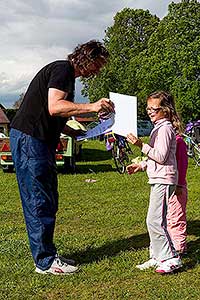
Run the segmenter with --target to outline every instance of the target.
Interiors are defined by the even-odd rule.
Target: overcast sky
[[[25,92],[30,81],[37,71],[46,64],[52,61],[65,58],[74,48],[77,44],[85,42],[91,39],[97,39],[101,41],[104,37],[106,28],[113,24],[113,19],[116,13],[126,7],[137,9],[135,8],[148,9],[151,13],[163,18],[167,13],[169,4],[173,0],[33,0],[0,0],[0,101],[6,108],[11,107],[18,98],[21,93]],[[80,90],[80,85],[78,82],[76,95],[81,101]],[[180,2],[180,0],[175,0],[172,2]]]

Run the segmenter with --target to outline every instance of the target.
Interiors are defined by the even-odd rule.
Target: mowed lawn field
[[[106,151],[104,143],[96,140],[91,140],[83,144],[82,161],[77,162],[77,174],[58,174],[60,200],[55,231],[55,243],[61,255],[75,259],[80,267],[80,271],[76,274],[68,276],[41,275],[34,272],[34,266],[30,252],[27,237],[17,185],[14,173],[4,173],[0,169],[0,231],[1,235],[0,244],[0,299],[16,300],[20,299],[33,300],[46,300],[71,299],[75,300],[118,299],[164,299],[168,300],[179,299],[200,299],[200,168],[196,167],[193,161],[189,159],[188,180],[188,187],[189,193],[187,210],[188,226],[188,255],[183,260],[184,265],[181,271],[172,275],[160,275],[151,270],[141,271],[136,268],[135,265],[148,259],[148,249],[149,241],[145,221],[148,205],[149,189],[146,173],[141,173],[130,176],[126,174],[121,175],[116,172],[110,153]],[[141,154],[134,150],[133,157]],[[92,178],[95,182],[87,181]]]

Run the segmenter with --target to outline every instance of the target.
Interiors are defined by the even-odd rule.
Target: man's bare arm
[[[114,106],[112,102],[108,99],[107,98],[103,98],[93,103],[88,103],[84,104],[74,103],[63,99],[67,99],[67,94],[64,92],[60,90],[54,88],[50,88],[48,94],[48,106],[49,112],[51,116],[55,116],[68,117],[81,114],[93,112],[97,112],[104,111],[109,112],[114,111]]]

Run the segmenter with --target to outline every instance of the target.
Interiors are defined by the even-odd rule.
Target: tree
[[[155,90],[162,89],[170,91],[174,94],[179,112],[180,112],[184,121],[186,122],[191,119],[195,119],[200,118],[200,60],[200,3],[196,0],[189,1],[183,1],[180,3],[171,3],[169,6],[169,13],[161,22],[149,40],[147,50],[145,53],[147,56],[141,55],[141,66],[140,73],[137,73],[138,91],[138,95],[140,99],[147,96],[151,92]]]
[[[124,8],[121,12],[118,12],[114,18],[114,25],[110,27],[106,30],[105,38],[104,39],[105,45],[110,54],[109,62],[99,75],[90,80],[82,80],[84,87],[83,94],[89,97],[90,101],[92,102],[103,96],[108,96],[109,91],[129,94],[134,95],[137,91],[137,86],[133,74],[129,72],[129,64],[131,59],[136,56],[146,48],[149,38],[159,23],[159,18],[150,14],[148,10],[146,11],[139,9]],[[127,86],[127,78],[130,78],[131,84]]]
[[[6,109],[6,114],[11,124],[13,118],[14,118],[15,115],[17,111],[17,109],[15,109],[9,108],[11,109]]]

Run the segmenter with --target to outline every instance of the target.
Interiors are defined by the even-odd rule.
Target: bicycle
[[[195,162],[197,166],[200,166],[200,121],[195,121],[197,122],[191,122],[188,124],[187,124],[185,133],[183,135],[185,141],[187,145],[187,152],[188,156],[192,158]]]
[[[113,132],[109,132],[104,135],[106,143],[106,149],[111,152],[117,171],[121,174],[125,173],[126,169],[126,167],[130,161],[129,158],[129,154],[131,154],[133,153],[125,137],[122,136],[114,133]]]

